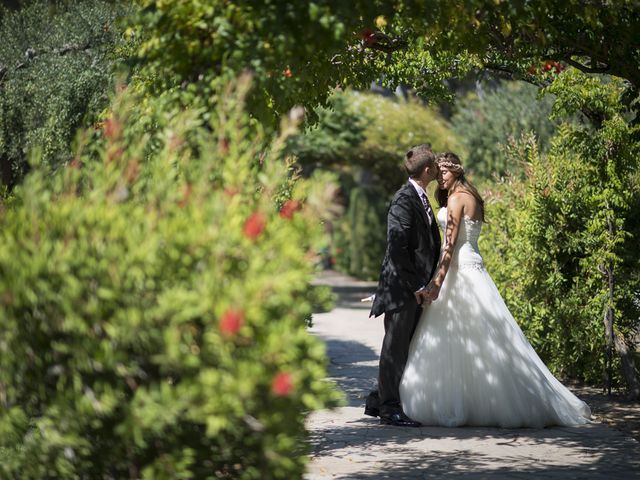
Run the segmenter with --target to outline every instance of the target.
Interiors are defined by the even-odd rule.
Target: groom
[[[399,386],[407,359],[410,342],[421,313],[423,302],[430,301],[426,288],[437,266],[441,243],[439,229],[425,191],[428,184],[437,178],[438,172],[435,155],[427,143],[411,148],[405,155],[404,164],[409,177],[408,181],[395,195],[390,206],[387,219],[387,247],[370,316],[378,316],[384,313],[385,334],[381,351],[379,366],[378,391],[372,391],[366,400],[365,414],[380,417],[380,423],[398,426],[421,426],[418,422],[411,421],[402,411],[399,394]]]

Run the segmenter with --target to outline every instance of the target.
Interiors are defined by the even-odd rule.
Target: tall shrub
[[[632,244],[640,233],[640,224],[632,206],[640,203],[640,190],[637,181],[638,164],[637,127],[626,122],[620,99],[621,86],[616,82],[603,82],[568,71],[549,88],[558,98],[553,110],[558,116],[575,115],[581,108],[594,114],[590,121],[579,124],[563,124],[547,155],[540,155],[532,139],[513,151],[517,158],[529,160],[527,185],[515,182],[496,188],[489,209],[491,221],[485,241],[488,261],[517,319],[521,321],[531,340],[556,373],[582,378],[592,382],[605,381],[605,385],[625,383],[630,396],[637,397],[640,392],[632,355],[633,341],[640,317],[637,300],[640,284],[638,255],[629,255]],[[581,95],[573,94],[579,87]]]
[[[227,91],[208,125],[200,125],[201,115],[189,112],[167,114],[167,126],[160,132],[164,147],[143,162],[145,137],[132,137],[127,115],[137,100],[115,106],[101,133],[102,141],[90,136],[72,162],[53,177],[37,169],[18,190],[12,204],[0,212],[0,462],[1,478],[40,479],[48,478],[161,479],[199,478],[288,479],[302,476],[305,461],[304,420],[309,411],[335,403],[338,398],[325,379],[324,346],[306,332],[304,319],[312,312],[308,286],[313,270],[313,254],[319,240],[325,183],[291,182],[289,166],[281,158],[282,137],[267,150],[242,109],[241,95]],[[192,150],[183,139],[188,135],[199,137],[200,147]],[[246,80],[241,80],[239,90],[246,93]],[[283,125],[285,136],[294,127]]]
[[[342,226],[345,238],[348,243],[348,253],[349,263],[347,267],[347,272],[359,278],[376,280],[380,272],[380,265],[385,253],[386,237],[386,222],[387,204],[384,200],[383,192],[380,188],[370,187],[356,187],[351,192],[346,219]]]

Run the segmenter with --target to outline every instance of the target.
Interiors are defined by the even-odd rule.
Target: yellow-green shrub
[[[17,191],[14,203],[0,214],[0,477],[21,479],[114,478],[176,479],[181,478],[292,478],[302,476],[305,449],[303,422],[308,411],[336,402],[337,395],[325,381],[325,358],[322,344],[307,334],[304,321],[312,312],[308,284],[313,271],[311,253],[320,238],[319,222],[323,200],[313,189],[324,192],[324,184],[291,183],[289,166],[280,159],[281,138],[265,153],[258,126],[250,126],[238,95],[226,94],[210,125],[201,125],[189,111],[170,118],[160,136],[164,145],[150,158],[141,158],[146,139],[130,134],[127,113],[134,104],[116,105],[101,134],[104,140],[89,137],[73,162],[52,177],[36,170]],[[197,149],[182,140],[187,136],[200,139]],[[284,203],[289,190],[294,199]]]

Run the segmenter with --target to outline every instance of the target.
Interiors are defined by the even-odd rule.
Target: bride
[[[408,359],[400,386],[400,395],[403,409],[407,416],[425,425],[458,426],[495,426],[509,428],[583,424],[590,421],[590,409],[555,378],[540,359],[513,318],[484,266],[477,242],[484,219],[484,203],[476,189],[465,179],[464,170],[458,157],[452,153],[445,153],[438,156],[440,172],[438,198],[441,208],[437,216],[445,237],[438,268],[429,288],[429,298],[433,301],[424,310],[411,342]]]

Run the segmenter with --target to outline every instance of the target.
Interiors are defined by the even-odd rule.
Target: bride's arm
[[[447,207],[447,219],[445,235],[445,243],[437,270],[433,279],[427,288],[431,302],[436,299],[449,269],[458,236],[460,224],[463,218],[464,207],[463,202],[458,195],[453,194],[448,200]]]

